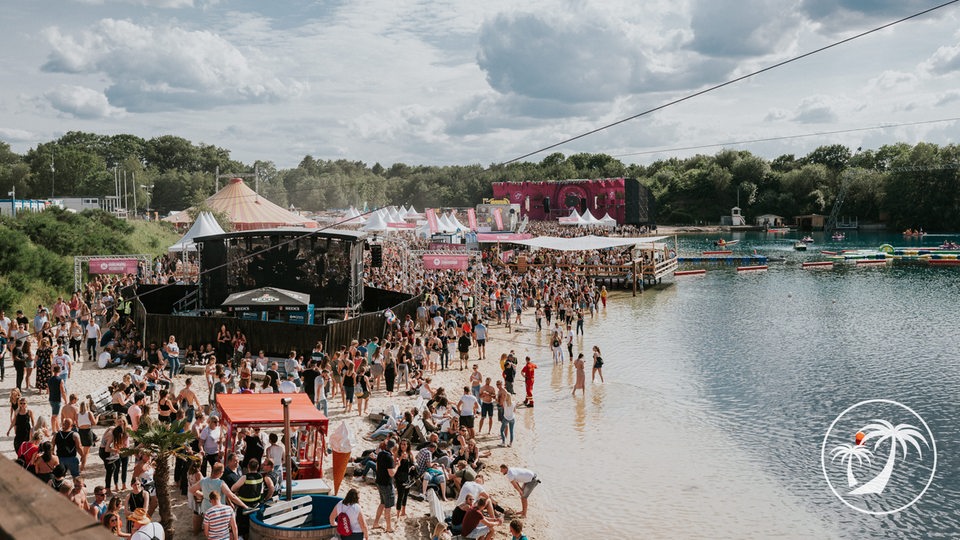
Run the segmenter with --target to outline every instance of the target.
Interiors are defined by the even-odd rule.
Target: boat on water
[[[942,244],[938,247],[942,250],[960,250],[960,244],[952,241],[947,241]]]
[[[790,232],[790,229],[787,227],[773,227],[775,228],[770,228],[766,229],[767,234],[768,233],[779,234],[785,234]]]
[[[801,241],[805,243],[813,243],[814,241],[814,239],[810,236],[806,236],[802,238]]]
[[[837,241],[841,241],[845,239],[845,234],[841,232],[836,232],[831,236],[832,240]]]
[[[716,246],[722,246],[720,247],[730,246],[738,244],[741,240],[730,240],[720,239],[714,242],[715,247]]]
[[[927,232],[926,234],[922,229],[915,230],[911,229],[908,229],[903,232],[903,237],[921,237],[926,236]]]
[[[795,242],[793,248],[798,251],[806,251],[807,249],[807,244],[802,240]]]

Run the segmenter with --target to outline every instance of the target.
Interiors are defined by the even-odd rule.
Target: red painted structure
[[[498,199],[509,199],[510,203],[520,205],[521,216],[528,216],[532,220],[552,220],[569,215],[574,207],[581,215],[587,209],[599,220],[607,213],[620,224],[627,222],[625,185],[626,181],[623,177],[594,180],[568,180],[544,182],[501,182],[492,184],[494,197]]]

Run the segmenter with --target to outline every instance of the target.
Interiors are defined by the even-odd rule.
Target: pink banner
[[[423,261],[425,270],[464,270],[468,269],[470,256],[468,255],[423,255]]]
[[[483,243],[507,242],[531,239],[533,235],[526,233],[478,233],[477,238],[478,242]]]
[[[138,260],[134,258],[132,259],[89,259],[89,274],[136,274],[138,270]]]
[[[388,222],[387,224],[388,228],[407,229],[412,229],[416,227],[415,223],[397,222]]]
[[[494,217],[496,226],[498,231],[504,230],[503,223],[502,213],[500,208],[494,208]]]
[[[475,209],[471,208],[467,210],[468,223],[469,229],[475,231],[477,228],[477,221],[476,216]]]
[[[436,234],[439,230],[438,220],[435,209],[426,209],[425,213],[428,223],[431,234]]]

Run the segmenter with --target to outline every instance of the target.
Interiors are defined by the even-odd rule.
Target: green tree
[[[124,451],[124,455],[139,455],[145,453],[153,456],[156,461],[154,479],[161,525],[163,526],[166,540],[173,540],[176,536],[175,522],[173,518],[170,491],[170,460],[178,458],[196,461],[196,457],[188,452],[188,445],[194,438],[193,432],[184,429],[184,421],[168,423],[150,420],[141,422],[137,430],[129,430],[128,432],[133,443],[132,447]]]

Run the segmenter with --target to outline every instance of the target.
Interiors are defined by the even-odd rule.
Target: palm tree
[[[838,456],[842,463],[847,462],[847,476],[849,488],[855,486],[858,482],[854,476],[852,470],[853,459],[856,459],[859,467],[865,461],[869,464],[871,460],[872,453],[870,449],[865,446],[848,443],[844,443],[835,447],[831,450],[831,461],[834,461]]]
[[[198,458],[188,452],[188,446],[195,436],[189,431],[184,431],[185,421],[176,421],[169,424],[157,421],[151,421],[145,418],[140,424],[137,430],[129,430],[128,432],[135,445],[123,453],[137,455],[144,452],[149,452],[156,458],[156,466],[154,476],[156,495],[159,507],[160,522],[165,531],[166,540],[172,540],[175,535],[174,523],[171,508],[170,492],[169,488],[170,466],[169,461],[171,457],[178,457],[184,459],[196,460]]]
[[[891,448],[890,453],[882,470],[876,477],[849,493],[853,495],[874,494],[882,493],[890,479],[895,462],[898,446],[902,447],[904,460],[908,453],[908,443],[914,446],[921,458],[922,453],[918,440],[924,442],[929,448],[929,444],[916,426],[905,424],[899,424],[895,426],[885,420],[875,419],[876,423],[865,426],[860,430],[866,433],[862,441],[863,445],[870,439],[877,438],[874,449],[878,448],[880,444],[889,439]]]

